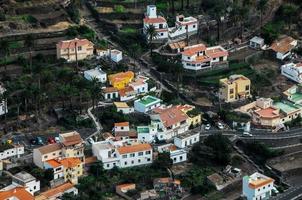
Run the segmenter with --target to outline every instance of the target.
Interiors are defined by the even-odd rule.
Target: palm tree
[[[25,39],[24,44],[24,46],[28,48],[29,50],[30,68],[30,72],[32,73],[32,49],[34,46],[34,40],[33,35],[29,34]]]
[[[186,7],[188,10],[190,3],[190,1],[188,0],[186,0]]]
[[[259,0],[258,5],[257,3],[257,8],[260,12],[260,27],[262,27],[263,19],[263,14],[266,8],[267,8],[267,4],[268,0]]]
[[[155,27],[153,25],[149,25],[146,29],[146,35],[147,33],[149,48],[150,46],[151,56],[153,53],[153,40],[156,39],[158,34]]]
[[[96,101],[99,97],[101,92],[100,90],[100,86],[97,78],[94,77],[91,81],[90,94],[91,92],[92,104],[94,110],[96,103]]]
[[[0,41],[1,51],[1,52],[4,56],[4,74],[6,74],[7,68],[7,60],[10,55],[10,46],[8,41],[3,39],[3,40]]]

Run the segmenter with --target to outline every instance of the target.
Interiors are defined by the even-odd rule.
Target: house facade
[[[148,95],[146,96],[145,96],[140,99],[134,101],[134,109],[139,112],[145,113],[150,111],[160,106],[161,104],[161,100],[153,96]]]
[[[65,193],[74,194],[72,195],[77,195],[78,194],[78,190],[72,183],[68,182],[67,182],[60,185],[50,189],[46,191],[41,193],[37,196],[36,195],[35,200],[54,200],[61,199],[61,198]]]
[[[38,180],[30,174],[24,171],[22,171],[16,174],[12,177],[12,185],[15,187],[21,186],[25,188],[27,191],[33,195],[38,192],[40,191],[40,181]]]
[[[273,42],[273,43],[270,48],[275,54],[276,58],[280,60],[284,60],[286,58],[291,55],[291,51],[297,46],[298,42],[293,38],[289,36],[285,36],[281,38]]]
[[[179,148],[185,148],[199,142],[200,140],[200,133],[199,131],[193,132],[195,131],[190,131],[183,134],[179,135],[175,137],[174,138],[174,144]]]
[[[117,110],[117,112],[122,112],[124,114],[129,114],[134,112],[134,107],[130,107],[127,103],[123,102],[114,102],[114,104]]]
[[[152,120],[157,122],[158,124],[157,139],[160,140],[168,140],[174,137],[187,131],[188,131],[189,127],[189,119],[187,115],[183,112],[176,106],[170,106],[172,107],[161,108],[161,107],[154,109],[150,115],[151,119]]]
[[[251,81],[246,77],[242,75],[233,75],[228,78],[220,79],[219,82],[220,83],[219,94],[221,100],[227,102],[232,102],[245,99],[251,97],[250,89],[251,87]]]
[[[124,89],[134,78],[134,73],[132,71],[128,71],[126,72],[122,72],[114,74],[109,75],[108,78],[110,85],[111,85],[119,90],[122,89]]]
[[[173,162],[173,164],[175,164],[187,161],[187,151],[185,149],[177,148],[174,144],[170,143],[169,144],[161,145],[157,147],[158,152],[161,153],[165,152],[169,152],[170,156],[170,158]]]
[[[7,158],[15,157],[19,158],[20,156],[24,154],[24,147],[23,145],[9,144],[0,144],[1,149],[0,150],[0,160],[9,159]]]
[[[302,83],[302,63],[287,63],[289,64],[282,65],[281,68],[281,74],[289,79],[298,83]]]
[[[102,94],[105,100],[111,100],[119,98],[119,90],[117,88],[113,87],[107,87],[102,89]]]
[[[150,144],[138,142],[137,140],[127,140],[117,141],[110,140],[106,141],[97,142],[92,145],[92,149],[93,153],[97,158],[103,162],[104,169],[110,169],[116,166],[122,168],[130,167],[142,165],[151,164],[153,160],[153,152],[152,147]]]
[[[93,43],[86,39],[80,39],[76,38],[72,40],[69,40],[61,41],[56,45],[57,53],[57,59],[61,59],[62,58],[70,62],[73,62],[77,60],[82,60],[88,57],[93,55],[94,45]]]
[[[265,44],[264,39],[260,37],[256,36],[252,38],[249,42],[249,47],[255,49],[262,49],[262,48]]]
[[[207,47],[203,44],[199,44],[191,46],[185,47],[183,52],[181,52],[182,58],[182,64],[184,68],[184,69],[193,70],[195,71],[208,69],[216,67],[220,65],[220,66],[225,65],[227,64],[228,52],[227,50],[220,46],[208,47]]]
[[[98,82],[102,83],[106,83],[107,79],[107,74],[99,67],[101,66],[99,66],[94,69],[92,69],[84,71],[84,76],[87,80],[92,81],[95,77],[98,81]]]
[[[271,198],[272,192],[274,185],[274,180],[271,178],[257,172],[249,176],[244,176],[242,180],[242,193],[247,199],[248,200],[261,200],[259,199],[267,200]]]
[[[6,114],[8,112],[7,101],[6,99],[1,99],[0,102],[0,116]],[[0,84],[0,94],[3,95],[6,90],[3,85],[4,84]]]

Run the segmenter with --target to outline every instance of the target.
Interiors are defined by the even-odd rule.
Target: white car
[[[206,124],[204,128],[205,130],[209,130],[211,128],[210,124]]]
[[[224,130],[224,125],[220,122],[218,122],[217,125],[218,128],[222,130],[223,128]]]
[[[243,136],[246,137],[252,137],[253,135],[247,132],[243,132]]]

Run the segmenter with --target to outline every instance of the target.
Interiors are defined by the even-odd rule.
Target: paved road
[[[299,187],[293,187],[289,189],[283,193],[278,195],[275,197],[271,198],[271,200],[297,200],[302,199],[302,186],[297,186]]]

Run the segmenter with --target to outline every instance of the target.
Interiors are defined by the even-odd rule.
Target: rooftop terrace
[[[157,98],[152,96],[146,96],[138,100],[140,103],[144,104],[144,106],[147,106],[160,102],[160,99]]]

